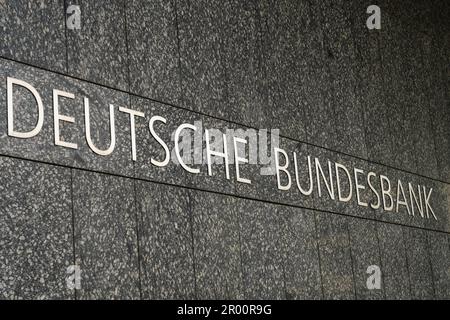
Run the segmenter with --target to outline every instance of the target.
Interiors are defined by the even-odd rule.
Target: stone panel
[[[0,299],[75,299],[74,292],[66,286],[67,268],[74,264],[73,245],[71,186],[70,170],[62,168],[4,157],[0,157],[0,204]]]
[[[235,207],[241,201],[234,197],[203,192],[191,191],[191,199],[192,203],[194,248],[197,298],[202,299],[243,299],[244,293],[242,279],[239,220],[239,214]]]
[[[192,218],[190,208],[190,198],[187,190],[179,188],[144,182],[136,182],[136,196],[138,215],[141,279],[142,299],[192,299],[196,297],[195,289],[194,260],[192,230]]]
[[[80,29],[67,29],[67,41],[68,73],[79,78],[122,90],[128,90],[129,86],[127,39],[126,35],[125,4],[125,0],[116,0],[110,1],[106,4],[100,1],[90,0],[69,0],[68,5],[75,4],[80,6],[81,14],[81,24]]]
[[[383,90],[383,67],[380,59],[379,40],[379,30],[367,30],[366,23],[367,15],[366,10],[373,2],[366,0],[353,0],[351,3],[351,10],[353,18],[352,35],[354,42],[356,57],[355,65],[357,76],[357,82],[356,87],[361,104],[364,123],[364,127],[368,159],[380,163],[390,164],[391,153],[394,152],[390,134],[390,125],[389,114],[390,106]]]
[[[411,288],[411,293],[412,299],[433,299],[435,295],[434,292],[435,292],[431,267],[430,254],[427,239],[427,231],[413,228],[404,228],[404,236],[409,268],[409,273]]]
[[[241,201],[238,208],[240,215],[240,226],[242,263],[243,273],[244,295],[244,299],[286,299],[286,292],[284,288],[283,248],[280,236],[280,230],[277,215],[276,207],[265,203],[250,201]]]
[[[322,10],[323,21],[324,49],[326,55],[325,62],[326,69],[328,74],[329,84],[326,97],[329,102],[334,108],[336,150],[349,154],[365,158],[367,157],[366,143],[365,138],[363,110],[357,90],[357,74],[355,45],[352,30],[352,20],[355,13],[351,11],[351,6],[349,1],[342,0],[338,1],[321,1],[320,6]]]
[[[219,7],[223,12],[223,19],[220,33],[222,49],[221,55],[224,67],[225,91],[226,96],[224,110],[216,115],[224,114],[228,120],[258,128],[265,125],[261,123],[263,110],[267,104],[266,59],[264,55],[263,18],[258,10],[260,3],[250,1],[226,0],[220,1]]]
[[[134,181],[128,179],[82,171],[73,170],[73,190],[75,234],[75,248],[76,264],[81,268],[81,289],[77,291],[77,298],[84,299],[139,299],[140,295],[139,288],[139,273],[138,256],[136,211],[134,193]]]
[[[130,82],[130,89],[132,93],[160,101],[179,105],[181,92],[180,83],[179,51],[176,10],[176,1],[132,0],[125,3],[126,9],[127,33],[129,56]]]
[[[322,291],[318,247],[314,214],[312,211],[284,206],[277,206],[277,215],[280,221],[280,229],[283,251],[283,260],[285,280],[286,299],[309,299],[321,299],[323,294]]]
[[[230,112],[225,108],[226,98],[225,61],[224,40],[222,33],[224,21],[224,2],[219,0],[208,1],[204,0],[192,2],[185,0],[177,1],[177,16],[179,37],[182,97],[182,106],[197,111],[223,118],[229,116]]]
[[[349,219],[349,231],[351,246],[353,268],[355,276],[355,282],[356,298],[362,300],[385,299],[384,288],[384,284],[382,278],[383,272],[382,274],[383,267],[381,264],[378,236],[376,226],[376,222],[362,219]],[[368,280],[370,276],[377,276],[371,268],[368,268],[374,266],[379,268],[381,272],[380,288],[368,288]]]
[[[2,14],[0,21],[0,55],[9,58],[41,67],[60,72],[66,72],[66,48],[64,2],[63,0],[40,1],[28,0],[9,0],[0,2],[0,7]]]
[[[320,258],[321,275],[324,299],[356,299],[354,272],[352,261],[352,254],[348,228],[348,218],[337,215],[317,212],[316,215],[316,225],[317,229]]]
[[[409,277],[409,269],[406,248],[404,240],[403,229],[401,226],[383,223],[377,223],[378,234],[379,238],[382,270],[382,280],[384,284],[386,299],[392,300],[396,299],[400,300],[411,299],[411,287]]]
[[[431,261],[432,275],[433,282],[434,286],[435,298],[440,299],[450,299],[450,247],[448,241],[448,235],[444,233],[429,232],[427,232],[428,240],[428,250]]]

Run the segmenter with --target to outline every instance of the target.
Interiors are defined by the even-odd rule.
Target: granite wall
[[[448,1],[378,1],[382,15],[382,30],[367,30],[367,8],[373,1],[217,0],[113,0],[109,1],[79,0],[0,0],[0,298],[7,299],[212,299],[419,299],[450,298],[450,30]],[[258,187],[224,179],[224,173],[191,175],[173,163],[163,169],[152,166],[148,160],[154,152],[145,121],[135,123],[140,145],[137,162],[130,158],[129,119],[123,114],[115,120],[123,130],[117,132],[118,146],[110,157],[97,156],[84,144],[82,97],[88,96],[92,106],[108,103],[166,116],[175,123],[201,120],[207,126],[217,128],[280,128],[281,146],[433,187],[439,219],[418,219],[406,215],[363,210],[354,202],[344,206],[316,195],[306,199],[277,189],[275,176],[255,176],[251,165],[244,174],[258,180]],[[43,131],[31,140],[7,136],[6,77],[14,77],[31,83],[41,94],[45,111]],[[76,97],[60,107],[80,120],[61,133],[68,141],[80,142],[78,151],[53,145],[52,92],[54,88],[74,93]],[[381,290],[368,290],[366,269],[369,265],[378,265],[383,273]],[[81,30],[66,28],[66,7],[77,3],[81,9]],[[81,289],[69,289],[66,282],[70,264],[81,267]],[[24,120],[23,131],[33,123],[25,111],[32,101],[23,91],[15,96]],[[100,108],[91,115],[99,131],[108,129],[108,109]],[[97,143],[105,147],[109,141],[98,139]]]

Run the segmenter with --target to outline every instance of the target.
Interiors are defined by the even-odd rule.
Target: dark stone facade
[[[449,97],[450,7],[448,1],[379,1],[382,17],[382,30],[366,29],[368,0],[310,1],[164,0],[62,1],[0,0],[0,265],[0,299],[419,299],[450,299],[450,108]],[[237,183],[232,169],[230,181],[219,168],[210,177],[204,164],[199,175],[191,175],[173,162],[161,169],[151,165],[149,158],[161,156],[148,135],[148,122],[136,120],[137,161],[131,161],[129,115],[116,112],[117,144],[113,154],[105,157],[94,154],[85,143],[83,117],[83,97],[88,97],[92,108],[91,120],[96,126],[94,141],[101,148],[109,146],[107,103],[169,118],[165,142],[179,123],[201,121],[207,128],[280,128],[281,147],[304,156],[308,154],[433,188],[438,221],[362,208],[354,201],[344,204],[316,195],[301,197],[293,191],[278,191],[275,176],[256,175],[260,167],[246,166],[241,174],[258,182],[251,185]],[[7,135],[7,99],[6,76],[21,79],[35,86],[43,99],[45,124],[37,137],[22,140]],[[63,128],[60,136],[79,145],[78,151],[54,146],[52,95],[53,88],[73,93],[76,97],[61,104],[61,112],[77,119],[75,123]],[[22,91],[16,95],[17,113],[24,120],[20,129],[27,130],[35,120],[25,111],[31,100]],[[71,30],[66,27],[65,5],[79,4],[81,9],[81,30]],[[381,267],[382,289],[367,290],[367,269],[371,264]],[[71,290],[66,286],[67,267],[74,264],[81,268],[81,289]]]

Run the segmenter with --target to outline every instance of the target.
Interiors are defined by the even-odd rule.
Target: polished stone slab
[[[434,291],[436,299],[450,299],[450,276],[449,272],[450,264],[450,251],[449,238],[448,234],[428,231],[427,233],[428,247],[428,253],[430,257]]]
[[[138,214],[139,242],[139,255],[141,274],[141,283],[142,299],[196,299],[195,285],[193,241],[192,232],[192,215],[190,209],[190,198],[187,190],[179,188],[144,182],[136,181],[136,206]]]
[[[74,228],[76,265],[80,267],[82,276],[81,289],[77,291],[77,299],[140,299],[138,254],[136,210],[133,180],[78,170],[73,170],[73,180]]]
[[[244,294],[242,272],[239,220],[239,213],[236,209],[242,201],[234,197],[195,191],[190,191],[190,196],[192,215],[193,237],[197,298],[202,299],[244,299]]]
[[[176,1],[132,0],[134,1],[125,1],[126,13],[128,49],[129,55],[130,89],[132,93],[160,101],[173,104],[180,105],[181,91],[179,58],[179,46],[176,10]]]
[[[349,233],[348,218],[343,216],[319,212],[315,214],[317,233],[317,239],[319,248],[322,284],[323,290],[323,299],[356,299],[355,284],[355,277],[352,262],[352,254]]]
[[[337,149],[338,143],[336,136],[336,118],[335,107],[332,102],[332,95],[330,77],[329,71],[326,66],[329,53],[324,44],[323,8],[321,2],[309,2],[307,5],[307,12],[308,18],[306,18],[307,28],[301,32],[302,36],[306,37],[304,41],[308,46],[304,51],[300,52],[301,57],[308,53],[306,65],[308,72],[304,75],[307,77],[304,82],[304,91],[303,104],[307,105],[306,114],[306,118],[307,142],[326,148]]]
[[[352,13],[352,38],[354,39],[355,57],[354,63],[357,82],[356,87],[362,108],[361,112],[363,116],[365,137],[368,159],[380,163],[390,163],[389,159],[393,150],[390,132],[390,125],[389,114],[390,106],[383,89],[383,66],[380,59],[379,40],[379,32],[376,30],[369,30],[366,25],[366,20],[368,16],[366,13],[367,7],[372,4],[370,1],[362,0],[351,0],[349,9]]]
[[[260,22],[260,28],[263,53],[263,64],[266,78],[265,87],[267,91],[267,100],[262,106],[262,121],[261,126],[265,128],[279,129],[285,136],[304,141],[307,137],[306,124],[308,120],[307,115],[309,104],[315,98],[314,94],[307,98],[306,89],[310,88],[308,84],[310,68],[310,64],[315,65],[317,60],[311,54],[315,43],[307,40],[312,40],[304,30],[310,29],[312,24],[308,15],[309,10],[308,4],[300,2],[286,2],[265,1],[258,3],[258,13],[261,20],[266,22]]]
[[[2,16],[0,20],[0,56],[5,57],[44,68],[60,72],[66,72],[66,46],[64,4],[63,0],[40,1],[28,0],[1,1]]]
[[[408,136],[410,148],[415,151],[414,156],[417,167],[417,173],[431,177],[437,178],[437,167],[435,143],[432,132],[430,100],[434,94],[429,91],[429,87],[427,71],[425,66],[426,62],[426,58],[424,50],[430,46],[430,37],[429,30],[432,30],[433,19],[430,10],[435,4],[431,5],[425,1],[421,0],[417,1],[410,1],[409,5],[405,7],[401,15],[398,15],[398,9],[403,8],[397,3],[393,2],[388,5],[389,10],[394,17],[395,29],[395,34],[399,37],[398,46],[401,51],[398,62],[400,66],[402,85],[404,92],[404,100],[406,104],[403,118],[411,117],[412,128]]]
[[[414,107],[410,98],[407,86],[411,78],[405,77],[409,72],[408,68],[407,45],[410,35],[398,24],[391,3],[385,5],[384,25],[380,31],[379,45],[380,57],[383,68],[383,90],[389,103],[390,107],[388,114],[390,127],[390,133],[392,146],[395,152],[391,154],[390,160],[388,164],[412,172],[417,172],[417,164],[414,153],[414,134],[414,122],[413,111]]]
[[[222,30],[225,21],[223,1],[216,0],[212,1],[197,1],[193,2],[185,0],[177,1],[177,16],[181,78],[182,106],[190,109],[223,118],[230,114],[226,107],[226,86],[224,41]]]
[[[363,108],[356,88],[358,83],[356,61],[356,54],[354,40],[352,30],[352,20],[355,13],[351,10],[350,1],[321,1],[320,6],[322,10],[323,21],[322,23],[325,58],[324,60],[326,69],[328,74],[329,84],[327,95],[327,99],[334,108],[334,117],[336,136],[336,150],[349,154],[365,158],[367,157],[367,153],[364,126]]]
[[[428,251],[431,261],[431,265],[433,284],[435,296],[436,299],[443,299],[450,300],[450,275],[448,271],[450,267],[450,251],[449,238],[448,234],[429,231],[427,232],[428,242]]]
[[[449,67],[448,69],[449,61],[447,53],[450,47],[450,42],[444,30],[450,30],[447,20],[448,5],[445,9],[445,3],[438,1],[434,7],[433,17],[434,27],[428,43],[422,47],[424,59],[425,70],[429,83],[429,88],[430,114],[437,160],[438,171],[440,179],[447,182],[450,182],[450,166],[448,160],[450,153],[450,131],[448,124],[450,120],[450,112],[448,106],[448,102],[449,96],[448,91],[449,79],[448,81]]]
[[[123,90],[128,90],[129,86],[127,37],[126,33],[125,0],[117,0],[109,1],[107,5],[99,1],[91,0],[72,0],[69,4],[79,5],[81,13],[81,24],[80,29],[67,29],[67,45],[68,73],[73,76],[96,83]]]
[[[240,215],[240,220],[241,254],[243,274],[244,294],[244,299],[286,299],[286,293],[284,287],[283,246],[280,237],[280,230],[275,207],[265,203],[250,201],[241,201],[238,208]]]
[[[376,222],[363,219],[355,219],[351,218],[348,223],[350,243],[351,243],[351,249],[353,268],[355,276],[355,282],[356,298],[360,300],[374,300],[385,299],[383,275],[383,267],[381,264],[378,235]],[[378,267],[381,272],[380,288],[368,288],[368,282],[370,276],[375,276],[374,271],[370,268]]]
[[[277,206],[277,213],[280,223],[280,230],[282,242],[285,280],[286,295],[286,299],[307,299],[311,300],[322,299],[323,295],[322,291],[320,270],[319,255],[315,221],[313,211],[306,210],[284,206]]]
[[[433,299],[435,296],[435,291],[431,266],[430,254],[427,239],[427,231],[413,228],[403,228],[404,236],[407,255],[411,288],[411,295],[412,299]]]
[[[223,113],[227,120],[258,128],[268,126],[262,122],[264,108],[268,104],[267,83],[267,74],[265,50],[265,42],[263,38],[263,18],[259,11],[260,2],[254,2],[234,0],[226,0],[213,4],[221,10],[224,17],[221,22],[220,38],[220,44],[223,48],[220,53],[221,61],[224,70],[225,100]]]
[[[429,91],[430,85],[425,63],[424,48],[430,47],[430,39],[428,35],[413,33],[407,49],[408,53],[409,63],[407,68],[412,71],[407,76],[411,79],[408,83],[408,96],[411,100],[413,121],[414,125],[413,136],[410,137],[414,144],[415,156],[417,164],[417,173],[435,179],[439,179],[437,155],[433,128],[432,115],[433,110],[430,102],[434,94],[433,89]],[[446,113],[441,113],[444,118]]]
[[[71,189],[71,183],[70,170],[53,166],[4,157],[0,157],[0,204],[0,299],[75,299],[74,291],[67,287],[66,280],[71,274],[66,273],[68,267],[74,264]]]
[[[276,132],[264,133],[194,112],[123,93],[70,78],[50,73],[7,60],[1,60],[3,76],[10,76],[26,81],[36,88],[42,97],[44,109],[44,127],[34,138],[23,139],[7,136],[7,108],[0,109],[0,150],[2,154],[84,169],[99,171],[164,183],[279,203],[367,218],[442,231],[450,231],[450,220],[447,215],[450,191],[447,184],[381,165],[374,164],[360,159],[285,138],[279,138],[279,144],[272,140]],[[365,171],[360,177],[365,188],[362,192],[362,199],[374,196],[365,181],[368,171],[375,171],[374,183],[379,193],[380,187],[379,173],[385,175],[391,180],[391,194],[396,202],[397,180],[401,179],[409,203],[408,181],[417,189],[418,185],[433,189],[430,200],[437,219],[430,215],[423,218],[409,214],[404,206],[399,206],[399,212],[387,212],[357,205],[353,167]],[[19,131],[27,131],[34,127],[36,119],[36,106],[32,95],[23,88],[14,86],[15,120]],[[240,175],[252,181],[250,185],[237,181],[232,136],[249,138],[250,132],[259,140],[250,142],[254,148],[259,141],[257,164],[240,164]],[[110,144],[108,103],[113,104],[115,112],[116,144],[113,154],[106,156],[95,154],[86,143],[83,97],[89,97],[91,122],[93,144],[98,148],[105,150]],[[195,133],[196,141],[182,151],[183,157],[191,167],[201,170],[198,174],[191,173],[182,168],[176,159],[174,149],[174,132],[183,122],[198,126]],[[74,117],[75,123],[60,121],[60,140],[77,144],[78,150],[55,145],[52,88],[74,93],[75,99],[61,97],[59,103],[60,114]],[[208,174],[204,129],[209,129],[211,143],[220,147],[215,151],[223,151],[222,133],[227,133],[230,179],[226,177],[224,164],[215,162],[221,158],[213,157],[212,175]],[[275,145],[288,152],[290,173],[292,185],[289,192],[277,189],[277,178],[274,169],[275,160],[273,156]],[[335,162],[346,166],[353,181],[353,198],[348,202],[338,201]],[[331,199],[321,178],[322,197],[317,196],[317,175],[314,166],[314,158],[317,157],[328,181],[328,160],[331,164],[335,200]],[[151,163],[151,159],[162,161],[166,153],[149,131],[149,119],[157,115],[167,119],[167,123],[155,122],[154,130],[168,145],[171,158],[167,166],[159,167]],[[130,116],[117,109],[123,106],[145,113],[145,117],[136,117],[136,163],[132,159]],[[312,195],[303,195],[298,188],[293,155],[294,150],[297,155],[300,184],[304,188],[308,188],[309,180],[307,156],[311,156],[314,185]],[[347,195],[350,186],[344,173],[340,170],[342,193]],[[6,104],[6,83],[0,89],[0,103]],[[192,132],[184,129],[182,138],[192,142]],[[287,176],[281,172],[282,185],[287,184]],[[422,193],[422,201],[425,209],[425,198]],[[251,151],[247,144],[246,155]],[[285,160],[280,157],[281,165]]]
[[[379,240],[382,271],[382,276],[386,298],[390,300],[403,300],[412,298],[411,291],[411,286],[409,276],[409,268],[406,245],[404,236],[403,227],[391,224],[383,223],[377,223],[377,227]]]

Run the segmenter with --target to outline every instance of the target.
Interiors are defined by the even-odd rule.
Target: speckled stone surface
[[[192,217],[193,235],[197,296],[198,299],[244,299],[244,294],[242,277],[239,220],[239,212],[235,209],[239,207],[240,199],[210,193],[190,191]]]
[[[276,210],[280,225],[280,233],[282,241],[283,255],[283,264],[285,283],[286,299],[322,299],[322,291],[318,248],[314,212],[312,211],[284,206],[277,206]]]
[[[284,286],[283,249],[276,207],[272,205],[260,202],[248,201],[240,201],[239,205],[236,209],[240,211],[240,222],[241,254],[243,273],[244,295],[244,299],[286,299],[286,293]]]
[[[136,212],[134,193],[134,180],[89,172],[73,170],[73,193],[75,234],[75,250],[76,264],[81,268],[81,289],[77,291],[77,299],[136,299],[140,298],[139,285],[139,277]]]
[[[223,14],[221,34],[223,48],[221,54],[223,61],[226,93],[226,99],[224,107],[226,119],[255,127],[265,126],[261,122],[263,109],[268,102],[266,77],[267,73],[264,54],[263,25],[263,18],[258,9],[259,3],[250,1],[228,0],[219,2]]]
[[[410,1],[400,16],[394,18],[396,25],[395,32],[400,32],[402,41],[397,41],[399,47],[401,47],[402,52],[400,61],[402,72],[402,78],[407,80],[403,84],[405,92],[404,99],[407,104],[407,111],[411,119],[413,128],[409,134],[409,143],[410,147],[414,152],[418,173],[430,177],[437,178],[437,166],[435,141],[433,136],[431,115],[432,111],[430,101],[435,93],[434,86],[430,87],[430,74],[427,73],[426,66],[426,59],[425,50],[430,49],[430,32],[433,28],[434,20],[431,10],[437,10],[436,2],[431,5],[423,0],[417,1]],[[398,3],[393,2],[386,6],[393,14],[398,15]]]
[[[64,0],[39,1],[29,0],[4,0],[0,2],[0,9],[2,13],[0,21],[0,55],[9,58],[52,70],[62,72],[66,71],[66,45],[64,11]]]
[[[401,300],[406,299],[411,299],[411,287],[409,277],[407,254],[403,231],[403,227],[391,224],[381,223],[377,223],[377,227],[379,240],[383,280],[386,299],[392,300],[397,299]]]
[[[439,178],[443,181],[450,182],[450,165],[448,160],[450,157],[450,130],[448,124],[450,121],[450,108],[448,108],[448,85],[444,84],[444,79],[448,78],[448,71],[437,75],[433,72],[430,85],[436,89],[430,97],[431,111],[431,120],[436,151],[437,165],[439,173]],[[436,51],[443,55],[444,55],[443,50],[434,46],[429,52],[428,59],[431,60],[433,70],[436,70],[437,66],[440,65],[436,60]]]
[[[129,56],[130,82],[130,92],[164,102],[180,105],[181,86],[180,82],[179,51],[176,10],[176,1],[132,0],[134,1],[125,1],[126,11],[127,33]]]
[[[450,121],[450,108],[448,108],[448,102],[450,97],[448,93],[449,82],[448,75],[450,71],[448,54],[450,47],[450,41],[446,35],[450,29],[448,25],[448,15],[450,11],[448,4],[437,1],[436,8],[433,13],[433,28],[429,45],[423,46],[423,58],[429,82],[430,90],[430,104],[431,120],[434,139],[435,144],[439,175],[440,179],[444,181],[450,182],[450,164],[448,160],[450,157],[450,129],[448,125]]]
[[[352,254],[348,226],[348,217],[325,213],[321,213],[317,212],[315,215],[317,231],[317,237],[319,248],[320,258],[321,274],[323,293],[324,299],[355,299],[355,279],[352,261]]]
[[[430,36],[421,33],[413,32],[407,49],[409,61],[408,68],[410,72],[407,76],[414,81],[409,81],[407,86],[412,107],[412,114],[414,126],[413,134],[410,138],[412,142],[417,165],[417,173],[423,175],[437,179],[439,178],[435,141],[433,131],[432,114],[433,110],[430,102],[435,90],[430,87],[430,75],[427,70],[424,55],[425,48],[429,48],[431,44]]]
[[[429,248],[427,241],[427,231],[418,229],[405,227],[403,230],[407,255],[411,288],[411,299],[433,299],[435,296],[435,291],[433,281]]]
[[[385,299],[384,289],[383,268],[380,258],[379,243],[376,226],[376,222],[362,219],[348,219],[349,236],[351,245],[352,261],[355,278],[355,282],[356,298],[362,300]],[[373,270],[367,273],[369,266],[379,266],[381,273],[381,289],[369,289],[367,285],[367,279],[373,274]]]
[[[104,172],[117,173],[133,177],[133,164],[131,158],[130,120],[128,114],[118,111],[119,107],[128,107],[128,95],[84,82],[53,74],[17,63],[0,59],[0,76],[4,79],[8,76],[22,80],[35,87],[42,99],[44,110],[44,121],[42,129],[38,135],[32,138],[22,139],[7,136],[6,80],[2,81],[0,88],[0,104],[5,107],[0,108],[0,153],[36,160],[80,168],[87,168]],[[34,128],[37,120],[36,102],[31,94],[26,89],[14,86],[15,129],[21,131],[28,131]],[[110,146],[110,123],[109,104],[113,104],[115,109],[116,146],[113,153],[108,156],[99,156],[92,151],[86,142],[85,129],[84,96],[89,99],[92,142],[97,148],[106,149]],[[78,150],[54,145],[54,118],[52,89],[62,90],[75,95],[75,99],[59,97],[59,114],[74,117],[75,123],[60,121],[60,136],[63,141],[78,144]]]
[[[384,80],[383,89],[386,94],[386,98],[391,106],[389,113],[391,141],[395,152],[392,153],[390,164],[396,167],[413,172],[418,172],[418,164],[415,153],[416,153],[415,146],[418,139],[419,126],[416,115],[418,108],[427,109],[427,106],[417,106],[417,101],[414,101],[414,93],[411,93],[410,87],[414,77],[414,71],[417,60],[410,52],[410,45],[413,40],[413,36],[407,27],[399,23],[398,18],[395,13],[400,9],[396,3],[387,1],[381,4],[385,9],[384,20],[384,25],[381,30],[379,39],[380,47],[380,57],[383,68]]]
[[[357,81],[356,55],[353,35],[352,30],[352,20],[355,14],[350,9],[349,1],[340,0],[338,1],[320,1],[320,8],[322,9],[325,59],[325,63],[328,74],[330,86],[327,93],[327,97],[334,108],[334,119],[336,134],[336,150],[350,154],[366,158],[367,154],[364,127],[363,107],[356,89],[357,85]]]
[[[147,299],[192,299],[196,297],[195,290],[194,259],[192,229],[192,217],[190,207],[190,198],[187,190],[183,189],[139,181],[136,185],[136,196],[139,224],[139,239],[142,298]]]
[[[431,261],[432,277],[434,286],[435,299],[450,299],[450,251],[449,238],[447,234],[428,231],[427,233],[428,247],[428,251]]]
[[[81,29],[67,29],[67,42],[68,74],[103,85],[124,90],[128,90],[128,56],[126,38],[125,0],[116,0],[110,1],[106,4],[99,1],[91,0],[72,0],[67,3],[79,5],[81,12]]]
[[[1,137],[0,151],[4,154],[29,158],[35,160],[133,177],[212,191],[281,203],[342,213],[354,216],[373,217],[380,220],[420,227],[431,227],[437,230],[450,230],[450,220],[447,214],[450,202],[448,185],[380,165],[370,165],[362,160],[284,138],[280,139],[280,147],[287,150],[290,162],[289,169],[293,184],[289,191],[278,190],[277,186],[276,175],[264,175],[260,165],[240,164],[241,176],[252,180],[252,185],[247,185],[236,181],[234,157],[231,135],[227,136],[228,140],[230,180],[226,179],[224,164],[213,164],[213,175],[209,176],[206,161],[202,164],[190,164],[200,170],[200,174],[191,174],[171,160],[167,166],[162,168],[150,163],[151,157],[160,161],[164,158],[164,150],[151,135],[148,126],[149,119],[155,115],[164,116],[167,120],[167,124],[157,123],[154,130],[168,143],[171,154],[171,159],[175,159],[173,137],[174,132],[181,123],[190,123],[198,126],[198,135],[206,129],[218,129],[223,133],[230,129],[248,129],[230,123],[196,113],[140,98],[65,77],[57,76],[13,62],[2,60],[3,74],[27,81],[37,89],[42,97],[44,106],[44,126],[38,136],[28,139],[20,139],[7,136],[6,109],[0,109],[0,123]],[[345,203],[329,199],[323,183],[322,188],[324,194],[318,198],[316,182],[312,196],[304,196],[298,190],[294,167],[293,150],[297,153],[302,183],[305,189],[308,178],[307,165],[307,156],[318,157],[325,173],[328,173],[327,160],[344,164],[350,169],[357,167],[366,171],[371,168],[378,174],[385,174],[391,179],[393,194],[395,199],[396,182],[400,177],[406,189],[408,182],[434,188],[432,199],[439,222],[410,217],[405,210],[398,214],[382,212],[374,216],[370,209],[359,207],[356,202],[355,190],[351,202]],[[83,99],[86,95],[90,99],[92,127],[99,128],[92,131],[92,138],[97,148],[106,149],[110,143],[108,102],[115,106],[116,147],[111,156],[101,156],[96,154],[87,146],[85,134]],[[52,87],[76,94],[74,99],[60,98],[60,114],[74,116],[75,124],[60,121],[61,140],[78,144],[77,150],[54,145],[53,110],[51,93]],[[15,107],[18,126],[18,130],[30,130],[36,121],[35,108],[32,97],[24,88],[15,88]],[[145,113],[145,118],[137,117],[136,122],[136,136],[137,160],[134,167],[131,155],[130,121],[128,115],[117,110],[122,105]],[[206,153],[201,156],[199,144],[190,146],[195,159],[206,159]],[[0,89],[0,102],[5,103],[6,88],[4,84]],[[342,184],[345,195],[347,188],[344,176]],[[334,164],[332,170],[334,185],[336,183]],[[282,175],[283,185],[286,181],[286,176]],[[270,144],[268,148],[273,150],[274,145]],[[204,140],[202,146],[206,147]],[[315,168],[313,177],[315,181]]]
[[[381,63],[379,49],[379,33],[375,30],[368,30],[366,26],[366,21],[367,17],[366,8],[373,3],[366,0],[352,0],[350,10],[354,13],[352,16],[352,36],[354,40],[356,58],[355,65],[357,76],[357,82],[356,86],[360,102],[362,107],[361,112],[363,116],[365,137],[368,159],[381,163],[390,163],[389,160],[393,151],[390,133],[390,125],[389,114],[390,106],[383,90],[383,67]]]
[[[219,0],[208,1],[204,0],[195,2],[184,0],[179,0],[177,4],[177,13],[181,76],[182,98],[182,106],[193,110],[220,117],[225,117],[229,112],[225,109],[226,99],[226,89],[224,51],[224,39],[222,35],[222,30],[224,22],[224,2]]]
[[[66,287],[67,267],[73,264],[72,212],[70,178],[70,170],[42,164],[8,158],[0,156],[0,204],[0,299],[74,299],[74,292]]]
[[[258,5],[258,13],[262,21],[260,25],[264,59],[264,69],[267,81],[265,82],[267,102],[262,105],[262,121],[261,126],[265,128],[280,129],[283,135],[304,141],[306,140],[306,130],[307,114],[310,102],[316,98],[313,94],[308,98],[306,92],[310,78],[311,66],[317,63],[316,58],[311,55],[313,50],[312,46],[317,44],[307,40],[313,40],[309,33],[303,31],[312,28],[314,22],[308,17],[309,9],[307,3],[284,1],[280,2],[270,1],[261,1]]]
[[[176,298],[371,299],[448,298],[450,281],[447,262],[450,251],[450,168],[449,47],[448,2],[421,0],[404,2],[381,0],[382,30],[367,30],[366,23],[369,0],[334,1],[144,0],[114,0],[106,5],[92,0],[50,1],[0,0],[0,39],[0,129],[1,205],[0,268],[0,298]],[[280,145],[288,154],[292,185],[289,191],[278,190],[276,174],[268,174],[266,164],[240,164],[240,176],[251,180],[252,184],[237,182],[231,133],[228,137],[230,180],[225,177],[224,164],[213,164],[213,175],[209,177],[207,164],[190,164],[201,172],[193,175],[174,162],[174,131],[181,123],[199,124],[198,137],[206,129],[240,129],[257,128],[280,129]],[[376,201],[365,180],[369,170],[378,174],[374,181],[379,191],[379,173],[389,177],[394,201],[400,178],[410,207],[408,183],[432,188],[431,205],[437,217],[421,217],[416,207],[414,217],[401,205],[398,213],[357,205],[353,168],[361,168],[362,200],[368,203]],[[27,140],[7,136],[6,80],[8,75],[31,83],[43,97],[44,125],[39,135]],[[322,182],[322,196],[318,197],[316,173],[313,167],[313,195],[305,196],[298,191],[292,152],[297,152],[302,187],[308,187],[307,156],[318,157],[326,175],[327,160],[331,160],[335,200],[330,199]],[[109,103],[115,107],[116,146],[112,156],[98,156],[86,145],[83,98],[90,98],[93,143],[102,150],[109,146]],[[15,87],[16,129],[23,131],[32,129],[36,121],[35,103],[29,91]],[[60,122],[61,140],[79,144],[76,150],[54,145],[52,88],[74,93],[76,99],[60,98],[60,114],[75,117],[75,123]],[[351,170],[353,198],[348,202],[338,201],[335,161]],[[165,168],[151,164],[151,158],[161,161],[165,151],[150,134],[148,121],[155,115],[166,117],[168,124],[156,123],[155,130],[170,147],[171,160]],[[75,292],[66,289],[66,267],[75,260],[83,266],[82,290]],[[136,118],[137,162],[132,162],[130,118],[117,108],[124,107],[145,112],[145,118]],[[68,30],[65,24],[65,5],[80,4],[82,13],[81,30]],[[367,267],[374,264],[382,267],[382,290],[367,290]],[[205,141],[181,152],[204,161]],[[340,182],[344,196],[351,190],[343,171]]]
[[[326,66],[327,53],[324,46],[322,8],[320,2],[309,2],[307,6],[307,18],[301,14],[307,26],[307,30],[299,31],[304,40],[303,41],[307,46],[304,50],[300,51],[298,59],[306,60],[303,64],[308,70],[304,76],[307,77],[302,86],[304,93],[303,99],[301,102],[306,108],[306,119],[307,141],[316,145],[328,148],[337,149],[336,133],[336,120],[335,107],[332,103],[331,96],[330,78]],[[296,42],[295,47],[299,46]]]

